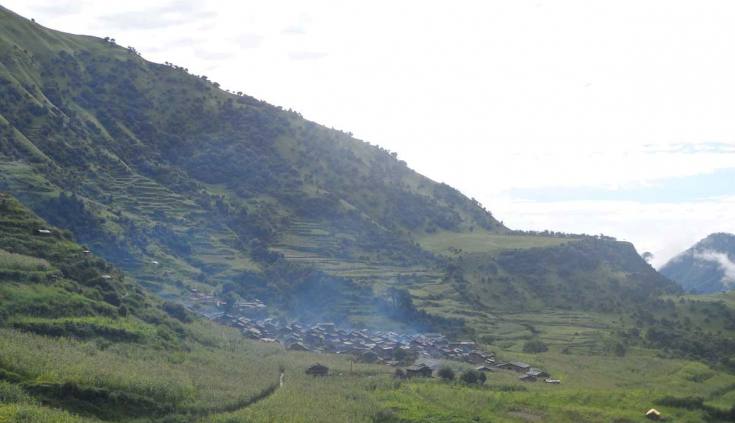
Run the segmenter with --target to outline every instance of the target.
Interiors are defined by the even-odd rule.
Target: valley
[[[153,63],[110,39],[56,32],[0,6],[0,422],[158,422],[162,423],[247,422],[645,422],[644,412],[655,407],[669,422],[733,421],[735,409],[735,301],[731,292],[695,296],[648,265],[633,245],[608,236],[511,230],[475,199],[415,172],[393,152],[307,120],[300,115],[241,93],[226,92],[207,78],[170,63]],[[328,367],[325,377],[306,374],[316,362]]]

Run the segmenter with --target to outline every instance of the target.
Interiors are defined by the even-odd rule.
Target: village
[[[401,334],[391,331],[379,331],[364,329],[343,328],[332,322],[307,324],[270,318],[265,304],[259,300],[239,301],[224,312],[225,302],[210,294],[203,293],[191,288],[188,309],[218,323],[236,328],[246,337],[263,342],[280,343],[286,350],[320,353],[347,354],[353,356],[356,361],[367,363],[383,364],[395,367],[406,367],[403,371],[407,377],[431,377],[438,367],[439,360],[452,360],[471,364],[479,372],[493,372],[499,370],[508,370],[518,372],[520,381],[534,382],[540,379],[550,384],[560,384],[559,379],[552,379],[546,371],[533,367],[528,363],[498,361],[494,352],[485,352],[472,340],[453,341],[438,333]]]

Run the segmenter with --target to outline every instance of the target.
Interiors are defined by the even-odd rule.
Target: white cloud
[[[735,286],[735,263],[724,253],[711,250],[704,250],[694,252],[694,258],[718,264],[723,273],[722,283],[729,287]]]
[[[712,233],[719,232],[728,232],[735,233],[735,222],[731,218],[735,205],[735,197],[689,203],[642,203],[621,201],[523,202],[507,197],[500,201],[496,202],[492,212],[512,228],[542,230],[546,229],[593,234],[604,233],[635,244],[639,252],[650,251],[655,255],[651,265],[658,267]]]

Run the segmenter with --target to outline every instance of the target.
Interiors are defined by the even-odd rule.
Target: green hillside
[[[105,262],[71,241],[71,233],[52,227],[31,213],[11,197],[0,193],[0,320],[3,326],[53,336],[72,336],[83,339],[102,338],[113,341],[140,342],[166,346],[176,345],[184,331],[180,323],[168,317],[161,307],[160,301],[151,298],[136,284]]]
[[[380,296],[380,285],[408,278],[415,283],[432,282],[441,277],[443,262],[419,246],[416,239],[439,231],[504,233],[508,231],[489,212],[451,187],[434,182],[416,173],[389,151],[303,119],[297,114],[244,95],[223,92],[216,84],[176,66],[149,63],[130,50],[103,39],[58,33],[0,8],[0,189],[10,192],[51,223],[72,231],[75,239],[135,276],[140,283],[164,296],[177,297],[184,287],[217,288],[229,282],[242,286],[266,273],[276,263],[285,262],[290,269],[280,281],[267,278],[267,287],[255,292],[249,285],[240,290],[242,295],[266,297],[298,291],[300,269],[310,268],[354,282],[370,291],[361,295]]]
[[[732,421],[735,411],[735,302],[731,294],[692,296],[651,268],[630,245],[607,237],[510,231],[479,204],[452,188],[420,176],[390,152],[251,97],[222,91],[216,84],[181,67],[151,63],[108,39],[66,34],[47,29],[0,7],[0,192],[0,235],[0,422],[374,422],[638,422],[648,408],[657,407],[670,422]],[[395,367],[362,363],[351,355],[288,351],[277,342],[247,340],[239,330],[205,321],[181,307],[194,292],[227,300],[210,308],[218,311],[233,308],[241,300],[262,300],[273,320],[333,321],[341,325],[407,333],[440,331],[453,340],[474,340],[480,350],[495,352],[499,361],[525,361],[550,372],[561,384],[520,381],[516,372],[493,368],[484,383],[471,383],[459,375],[476,375],[467,362],[433,359],[436,368],[452,367],[455,380],[394,378]],[[329,365],[329,376],[317,378],[304,374],[314,361]]]
[[[544,354],[503,353],[504,359],[524,359],[551,370],[565,381],[560,387],[520,382],[513,371],[493,372],[482,387],[457,381],[393,379],[391,367],[356,363],[348,356],[284,351],[278,344],[249,341],[233,329],[193,320],[160,304],[146,295],[134,282],[69,239],[69,232],[50,226],[4,193],[0,197],[0,380],[0,422],[180,422],[352,422],[473,421],[526,421],[540,418],[563,422],[641,421],[642,410],[654,405],[676,421],[725,421],[733,416],[731,406],[735,377],[694,362],[657,357],[648,349],[633,348],[626,359],[601,355],[578,355],[572,360],[554,347]],[[315,360],[330,366],[330,376],[316,379],[303,373]],[[445,362],[459,373],[470,366],[457,362]],[[718,298],[708,298],[707,304],[718,304]]]
[[[205,78],[188,74],[183,68],[146,62],[132,51],[98,38],[75,36],[51,31],[3,10],[0,16],[0,87],[4,101],[1,106],[3,186],[56,222],[72,229],[80,240],[105,248],[104,255],[135,270],[151,254],[175,263],[180,277],[227,280],[244,271],[258,270],[261,248],[276,246],[286,257],[313,254],[325,259],[338,257],[373,264],[422,262],[426,255],[407,240],[409,235],[442,229],[457,231],[473,227],[495,230],[504,229],[488,212],[450,187],[432,182],[411,170],[391,153],[252,98],[226,93]],[[56,200],[63,191],[77,194],[72,202]]]
[[[677,294],[677,286],[655,273],[628,244],[595,237],[547,233],[522,233],[508,230],[477,203],[452,188],[419,175],[386,150],[300,118],[298,114],[243,95],[225,92],[204,77],[191,75],[182,67],[145,61],[134,49],[117,46],[111,40],[59,33],[2,9],[0,15],[0,188],[11,193],[51,223],[70,231],[76,240],[130,274],[140,284],[172,302],[182,301],[190,288],[264,301],[280,316],[339,321],[365,326],[445,329],[451,336],[494,336],[506,330],[518,339],[537,335],[521,324],[504,325],[515,313],[597,313],[604,322],[655,308],[660,294]],[[412,301],[407,310],[386,312],[385,304],[396,291],[408,293]]]

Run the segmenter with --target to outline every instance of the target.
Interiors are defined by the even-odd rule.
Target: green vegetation
[[[134,276],[148,288],[171,294],[185,286],[221,288],[226,282],[240,284],[284,258],[340,276],[367,275],[366,286],[386,274],[403,275],[433,271],[437,261],[415,244],[414,235],[451,230],[505,231],[504,227],[477,203],[448,186],[431,181],[408,168],[394,153],[358,140],[346,133],[328,129],[251,97],[224,92],[206,78],[189,74],[183,67],[146,62],[136,52],[104,39],[58,33],[0,8],[0,138],[0,188],[13,194],[51,223],[72,231],[75,239]],[[281,291],[276,300],[300,290],[300,279],[274,287],[267,278],[264,294]]]
[[[533,340],[526,341],[523,346],[523,353],[539,353],[543,352],[548,351],[547,345],[540,340],[536,339],[531,339]]]
[[[733,376],[715,372],[703,365],[686,361],[663,359],[652,356],[642,350],[625,359],[583,355],[571,357],[556,353],[545,353],[533,358],[548,368],[555,368],[562,381],[562,385],[550,385],[542,383],[526,383],[518,381],[517,373],[502,371],[490,373],[484,386],[478,387],[457,382],[448,384],[435,381],[410,381],[395,388],[379,390],[383,411],[384,421],[406,421],[469,422],[473,421],[514,422],[535,421],[584,422],[645,422],[643,415],[648,408],[657,407],[670,422],[727,421],[733,404],[731,400]],[[704,398],[704,403],[718,411],[674,406],[666,398],[688,398],[693,392]]]
[[[574,241],[578,238],[564,236],[532,235],[517,233],[494,233],[480,230],[469,232],[450,232],[444,231],[426,235],[419,238],[419,242],[423,248],[436,253],[452,255],[463,253],[481,253],[494,254],[502,251],[542,247],[551,247]]]
[[[179,66],[153,64],[108,39],[68,35],[49,30],[0,8],[0,188],[18,199],[0,193],[0,422],[49,421],[214,422],[609,421],[641,421],[643,412],[654,405],[673,421],[728,421],[735,398],[735,300],[731,294],[691,297],[646,264],[631,245],[603,237],[511,232],[474,201],[411,170],[396,155],[247,96],[223,92],[205,78],[192,75]],[[224,296],[230,305],[239,298],[264,300],[275,317],[295,317],[396,330],[442,331],[454,339],[472,338],[504,360],[522,360],[549,371],[562,384],[524,383],[510,370],[482,374],[461,363],[440,363],[450,369],[432,380],[396,380],[393,367],[353,363],[348,356],[286,352],[277,344],[246,341],[236,331],[202,322],[177,303],[189,287]],[[316,361],[331,367],[327,378],[310,378],[303,370]],[[151,290],[166,298],[165,302],[147,293]]]

